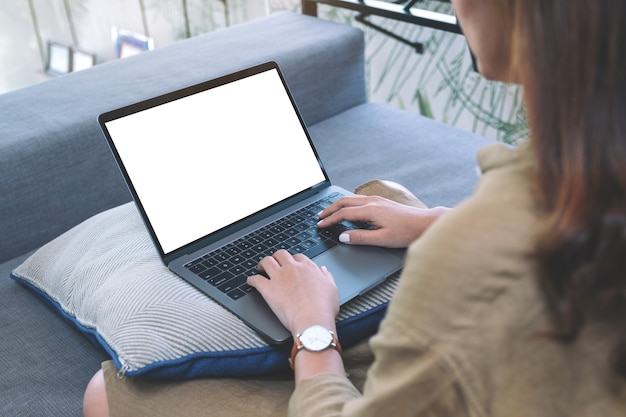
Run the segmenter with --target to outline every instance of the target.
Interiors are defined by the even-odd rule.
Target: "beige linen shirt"
[[[362,395],[347,378],[330,374],[323,374],[305,381],[294,391],[289,404],[289,416],[357,416],[361,417],[422,416],[476,416],[539,417],[626,416],[626,384],[609,371],[607,357],[618,336],[612,327],[590,319],[577,341],[570,344],[561,344],[541,335],[552,328],[550,316],[538,287],[532,253],[537,234],[538,217],[533,198],[531,148],[527,144],[513,150],[500,145],[489,146],[479,152],[479,164],[483,174],[472,197],[438,220],[409,250],[401,281],[378,334],[372,338],[371,344],[376,358],[368,373]]]

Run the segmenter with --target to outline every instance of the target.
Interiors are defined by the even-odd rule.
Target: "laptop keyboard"
[[[347,222],[340,223],[330,228],[321,229],[317,227],[318,213],[342,197],[340,193],[333,193],[328,197],[312,203],[267,225],[186,264],[185,267],[235,300],[242,298],[255,289],[246,283],[248,277],[258,273],[257,267],[260,260],[282,248],[293,254],[302,253],[312,258],[330,249],[338,244],[338,237],[343,231],[358,228],[367,228],[368,224],[359,224]]]

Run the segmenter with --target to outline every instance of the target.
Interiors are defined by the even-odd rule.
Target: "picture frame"
[[[71,72],[71,58],[72,60],[71,46],[54,40],[48,40],[47,45],[48,58],[45,72],[54,76],[59,76]]]
[[[92,67],[96,64],[96,54],[85,49],[77,47],[55,40],[48,40],[47,44],[48,58],[45,70],[46,73],[53,76],[59,76],[78,71]]]
[[[112,27],[112,35],[114,42],[115,50],[117,58],[123,58],[139,54],[140,53],[154,49],[154,41],[152,38],[136,33],[115,27]]]
[[[90,51],[81,48],[75,47],[71,47],[71,71],[74,72],[83,70],[92,67],[96,64],[96,54]]]

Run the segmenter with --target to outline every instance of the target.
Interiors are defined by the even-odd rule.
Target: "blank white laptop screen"
[[[167,254],[183,246],[324,181],[325,176],[278,74],[275,68],[267,71],[108,122],[106,127],[141,202],[163,252]]]

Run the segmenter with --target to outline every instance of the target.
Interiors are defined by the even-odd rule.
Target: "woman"
[[[338,310],[337,295],[331,274],[305,258],[280,251],[259,264],[272,280],[256,275],[248,282],[258,289],[296,340],[302,340],[292,356],[297,385],[289,403],[289,415],[400,416],[521,416],[626,415],[626,177],[626,43],[626,5],[616,0],[451,0],[482,74],[491,79],[523,84],[532,139],[514,150],[497,145],[482,150],[478,157],[483,174],[473,196],[452,211],[411,209],[376,197],[346,197],[320,213],[320,227],[326,227],[344,219],[371,221],[376,230],[349,231],[341,237],[345,244],[410,245],[401,282],[379,331],[371,342],[375,358],[361,394],[346,376],[340,352],[331,335]],[[105,405],[103,377],[100,372],[87,390],[85,407]],[[319,352],[305,339],[316,330],[327,339]]]

